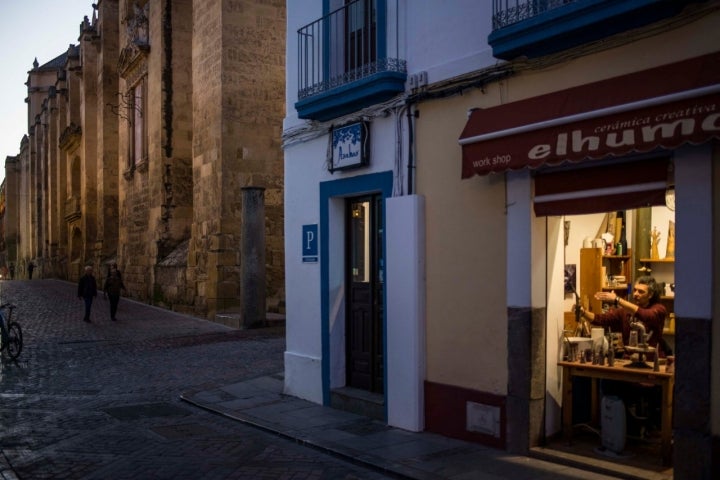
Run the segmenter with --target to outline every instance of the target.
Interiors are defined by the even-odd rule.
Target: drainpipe
[[[415,115],[413,114],[412,103],[408,103],[407,113],[408,127],[408,180],[407,187],[408,195],[413,195],[413,180],[414,160],[413,150],[414,138],[414,131],[413,118]]]

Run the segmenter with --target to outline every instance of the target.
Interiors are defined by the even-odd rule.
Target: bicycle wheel
[[[23,347],[23,343],[22,330],[19,324],[15,322],[11,322],[8,326],[8,353],[11,359],[15,360],[19,356],[21,352]]]

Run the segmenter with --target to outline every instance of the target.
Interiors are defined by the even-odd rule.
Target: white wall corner
[[[319,358],[286,351],[284,355],[284,386],[283,393],[319,404],[323,404],[321,362]]]
[[[532,228],[534,224],[532,206],[532,180],[528,169],[517,171],[511,171],[506,174],[507,200],[507,257],[508,261],[507,284],[507,305],[515,307],[532,307],[532,288],[531,281],[533,277],[532,266]]]
[[[423,196],[410,195],[390,198],[386,202],[386,245],[387,303],[386,307],[387,359],[387,408],[389,425],[412,431],[424,431],[424,384],[426,359],[425,344],[425,200]]]

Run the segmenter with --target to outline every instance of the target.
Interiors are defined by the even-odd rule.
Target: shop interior
[[[547,217],[548,308],[547,316],[546,411],[546,445],[544,449],[571,461],[595,465],[610,472],[619,466],[626,473],[636,467],[640,476],[663,478],[672,474],[671,455],[672,391],[674,379],[675,322],[674,309],[675,211],[669,196],[666,205],[590,214]],[[633,326],[629,340],[623,341],[623,334],[587,324],[578,312],[577,305],[598,314],[617,307],[595,298],[595,292],[613,292],[620,298],[633,302],[633,286],[636,279],[652,276],[657,284],[659,299],[667,313],[662,332],[645,331],[640,321]],[[655,334],[659,347],[650,347],[648,341]]]

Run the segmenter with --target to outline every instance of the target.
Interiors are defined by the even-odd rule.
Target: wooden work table
[[[599,424],[598,380],[604,379],[634,383],[658,385],[662,387],[661,412],[661,453],[664,465],[670,465],[672,452],[672,405],[674,381],[674,373],[665,373],[663,365],[658,373],[651,368],[624,368],[630,362],[626,360],[616,360],[613,367],[605,365],[595,365],[588,363],[561,361],[557,365],[563,368],[562,411],[563,432],[566,439],[571,442],[573,433],[573,406],[572,377],[585,377],[593,379],[591,389],[591,409],[593,423]]]

